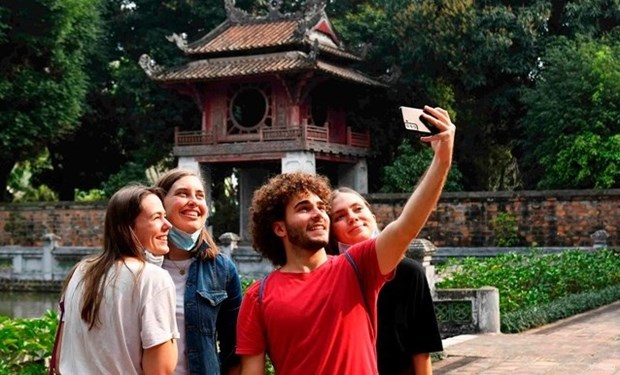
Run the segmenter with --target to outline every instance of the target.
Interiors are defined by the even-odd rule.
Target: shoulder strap
[[[262,311],[262,305],[265,287],[266,281],[268,277],[271,274],[269,274],[267,275],[261,279],[259,288],[258,297],[258,301],[259,307]]]
[[[49,375],[53,375],[57,374],[56,369],[57,365],[58,351],[60,350],[59,346],[58,348],[59,342],[60,333],[63,328],[64,324],[64,320],[65,306],[64,307],[66,289],[70,281],[81,262],[77,262],[72,268],[69,272],[65,280],[59,301],[60,318],[57,327],[55,336],[54,343],[51,355],[49,369]]]
[[[357,278],[361,291],[365,308],[369,316],[370,316],[370,307],[366,298],[364,285],[361,273],[355,261],[352,257],[348,251],[347,251],[343,253],[353,268]]]
[[[269,273],[261,279],[257,299],[258,297],[258,304],[260,319],[266,344],[267,350],[269,346],[268,340],[267,329],[264,313],[263,301],[266,282],[269,277],[272,273]]]
[[[64,296],[61,296],[59,303],[60,317],[56,331],[54,342],[49,365],[49,375],[53,375],[56,374],[57,362],[57,357],[60,333],[62,328],[64,316]]]

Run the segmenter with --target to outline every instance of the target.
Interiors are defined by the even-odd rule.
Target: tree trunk
[[[12,201],[12,196],[9,192],[7,188],[8,180],[9,175],[16,161],[12,160],[0,159],[0,202],[8,202]]]

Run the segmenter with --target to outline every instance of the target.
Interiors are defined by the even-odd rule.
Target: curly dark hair
[[[265,184],[254,192],[250,210],[250,223],[249,227],[254,249],[272,262],[274,266],[283,266],[286,262],[286,255],[282,239],[275,235],[272,226],[274,222],[285,219],[285,210],[290,200],[298,194],[308,192],[315,194],[328,206],[330,201],[331,187],[329,180],[325,176],[299,172],[279,174],[272,178]]]

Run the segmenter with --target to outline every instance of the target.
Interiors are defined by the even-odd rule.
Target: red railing
[[[366,148],[370,146],[370,136],[368,130],[364,133],[357,133],[352,131],[350,127],[347,127],[347,144],[356,147],[362,147]]]
[[[200,145],[210,145],[215,143],[215,138],[213,132],[201,131],[179,131],[178,128],[175,128],[175,145],[179,146]]]
[[[270,128],[261,128],[260,134],[261,134],[260,140],[263,141],[288,140],[299,139],[301,136],[301,128],[278,128],[274,129]]]
[[[329,143],[329,126],[319,126],[303,124],[299,127],[289,128],[261,128],[258,135],[255,139],[247,139],[244,141],[259,141],[261,142],[295,140],[304,139],[309,141]],[[238,137],[231,136],[228,140],[226,137],[219,137],[216,143],[216,138],[213,131],[180,131],[175,127],[175,145],[180,146],[205,145],[212,145],[218,143],[230,143],[239,141]],[[347,128],[347,145],[357,147],[368,147],[370,144],[370,138],[368,132],[364,133],[356,133]]]
[[[302,129],[304,130],[304,138],[307,140],[329,143],[329,128],[327,124],[323,127],[308,125],[302,125]]]

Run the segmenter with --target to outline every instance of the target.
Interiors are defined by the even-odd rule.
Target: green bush
[[[78,189],[74,189],[74,201],[79,202],[94,202],[106,200],[106,196],[105,192],[101,189],[91,189],[87,191],[80,190]]]
[[[493,286],[499,289],[502,332],[517,332],[544,324],[620,299],[620,255],[607,249],[594,252],[587,252],[576,250],[569,250],[556,254],[544,255],[535,250],[525,255],[510,253],[482,259],[475,258],[454,259],[437,268],[440,272],[451,270],[445,280],[437,283],[436,288],[479,288],[485,286]]]
[[[0,315],[0,374],[20,374],[24,375],[33,374],[45,374],[47,369],[45,360],[50,357],[53,346],[58,319],[58,314],[54,311],[49,310],[42,318],[25,318],[11,319]]]
[[[620,285],[620,255],[610,250],[602,250],[594,252],[587,252],[576,250],[569,250],[555,254],[544,255],[534,249],[530,254],[522,255],[513,252],[490,258],[469,258],[450,260],[439,268],[439,271],[445,267],[455,270],[441,282],[437,283],[437,288],[479,288],[485,286],[494,286],[500,290],[500,310],[502,314],[542,305],[572,294],[603,289],[611,285]]]
[[[604,289],[596,291],[592,291],[570,295],[540,306],[531,307],[501,315],[501,331],[505,333],[515,333],[520,332],[547,324],[589,310],[620,300],[620,285],[613,285]]]
[[[491,225],[495,239],[495,246],[507,247],[519,245],[518,228],[517,220],[516,216],[506,212],[501,212],[491,221]]]

